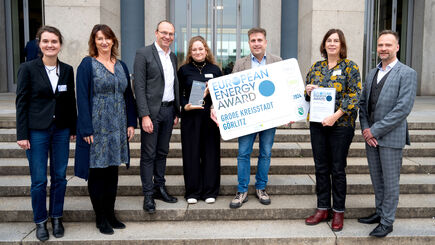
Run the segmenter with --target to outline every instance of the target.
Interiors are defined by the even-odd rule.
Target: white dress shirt
[[[156,47],[163,67],[165,84],[162,102],[169,102],[174,100],[174,69],[170,56],[171,51],[170,48],[166,54],[163,49],[161,49],[159,45],[155,42],[155,47]]]
[[[56,92],[56,88],[58,83],[59,77],[58,67],[54,66],[45,66],[45,69],[51,84],[53,92],[54,93]]]
[[[377,77],[377,83],[379,83],[386,74],[397,64],[398,60],[396,57],[395,61],[391,62],[390,64],[386,66],[385,70],[382,69],[382,62],[379,63],[377,67],[379,69]]]

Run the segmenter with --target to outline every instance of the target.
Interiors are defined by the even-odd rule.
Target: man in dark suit
[[[166,159],[169,149],[169,144],[173,127],[178,123],[179,107],[179,87],[176,70],[177,68],[177,60],[175,54],[171,52],[170,47],[174,39],[174,25],[167,20],[159,22],[155,31],[156,41],[152,44],[137,50],[134,65],[134,86],[138,109],[138,113],[141,123],[141,148],[140,171],[144,198],[143,209],[150,213],[155,213],[155,203],[154,198],[162,200],[174,204],[178,199],[168,194],[165,185],[165,177]]]
[[[399,37],[397,33],[386,29],[379,34],[377,45],[377,50],[381,63],[369,72],[360,101],[360,119],[361,127],[366,143],[367,156],[370,173],[375,195],[376,213],[357,220],[361,223],[371,224],[378,223],[380,224],[371,232],[369,236],[384,237],[393,230],[393,224],[399,198],[399,188],[400,170],[402,163],[402,151],[405,144],[410,144],[407,123],[406,119],[412,109],[416,93],[417,75],[414,70],[398,61],[397,56],[399,49]]]

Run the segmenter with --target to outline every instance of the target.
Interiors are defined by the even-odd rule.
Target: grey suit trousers
[[[376,212],[381,218],[381,223],[388,226],[392,225],[395,219],[395,215],[399,199],[399,191],[400,171],[402,163],[402,148],[392,148],[379,146],[375,148],[370,146],[366,143],[367,156],[371,180],[374,188],[375,198]]]

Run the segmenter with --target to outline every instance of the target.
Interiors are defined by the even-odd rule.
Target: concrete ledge
[[[289,195],[315,194],[315,175],[270,175],[267,190],[271,195],[278,195],[282,194]],[[402,174],[400,181],[400,194],[435,194],[435,178],[430,175],[406,174]],[[26,196],[30,195],[30,176],[0,176],[0,197],[11,196]],[[373,189],[370,176],[354,174],[347,176],[347,194],[373,194]],[[142,189],[140,176],[119,176],[118,192],[118,196],[142,196]],[[87,182],[77,177],[68,177],[68,181],[66,193],[67,196],[88,196]],[[184,181],[183,176],[177,175],[166,176],[166,185],[170,194],[180,196],[184,195]],[[221,180],[220,195],[234,195],[237,191],[237,177],[230,175],[222,175]],[[255,175],[251,175],[248,193],[255,194]]]
[[[311,157],[312,153],[311,144],[309,143],[276,142],[273,146],[272,151],[272,157]],[[403,157],[435,157],[435,142],[428,142],[423,143],[414,143],[410,146],[406,146],[403,152]],[[4,143],[0,142],[0,158],[26,158],[25,151],[19,148],[17,144],[12,142]],[[237,157],[238,148],[238,144],[234,142],[226,142],[221,144],[221,157]],[[348,157],[366,157],[365,143],[352,143],[350,147]],[[182,157],[181,143],[170,143],[170,148],[168,156],[170,158]],[[130,156],[133,158],[140,158],[140,143],[130,143]],[[254,143],[253,151],[251,156],[256,158],[259,154],[258,143]],[[70,157],[74,157],[75,148],[75,144],[70,144]]]
[[[394,231],[384,238],[380,239],[369,237],[368,233],[376,226],[359,224],[354,220],[345,219],[343,231],[337,232],[332,232],[328,223],[324,223],[314,226],[306,226],[302,220],[271,220],[235,221],[204,221],[142,222],[126,222],[127,229],[116,230],[114,235],[108,236],[99,233],[93,222],[65,222],[65,237],[57,239],[50,235],[49,244],[119,244],[126,245],[143,243],[156,245],[165,244],[243,244],[312,244],[316,245],[355,244],[369,245],[378,244],[427,245],[435,243],[435,235],[433,231],[433,221],[429,219],[397,219],[394,225]],[[0,238],[0,243],[19,244],[40,244],[35,236],[33,223],[0,223],[0,230],[3,234]],[[16,234],[16,230],[20,230],[22,235]]]
[[[269,175],[282,174],[314,174],[314,162],[312,157],[298,157],[278,158],[272,157]],[[401,173],[404,174],[435,174],[435,157],[409,157],[403,159]],[[24,158],[2,158],[0,161],[0,175],[29,175],[28,161]],[[364,157],[348,157],[347,162],[346,174],[368,174],[369,170],[367,164],[367,159]],[[221,175],[233,175],[237,174],[237,158],[221,158]],[[166,175],[183,175],[181,158],[167,158]],[[131,158],[130,167],[128,170],[124,165],[119,168],[119,175],[139,175],[140,171],[139,164],[140,158]],[[74,175],[74,159],[70,157],[67,170],[67,175]],[[257,158],[251,158],[251,175],[256,173]]]

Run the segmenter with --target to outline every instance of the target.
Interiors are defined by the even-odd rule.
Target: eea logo
[[[299,115],[303,115],[304,113],[304,108],[302,107],[298,107],[298,113]]]

